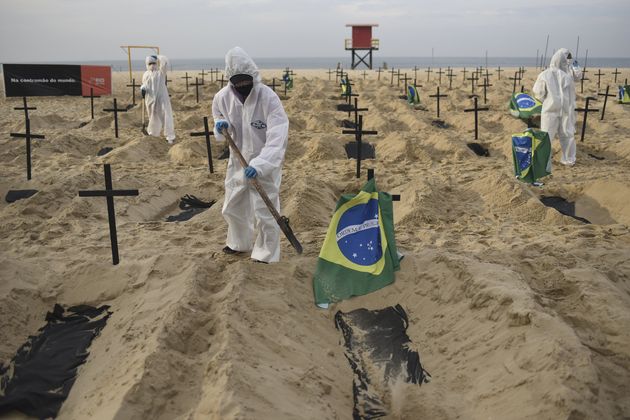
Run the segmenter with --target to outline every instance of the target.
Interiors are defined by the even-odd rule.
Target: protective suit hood
[[[554,69],[558,69],[568,73],[569,69],[567,59],[569,52],[566,48],[561,48],[553,55],[550,61],[550,68]]]
[[[248,54],[240,47],[235,47],[227,52],[225,59],[226,65],[225,70],[225,74],[228,79],[237,74],[245,74],[249,75],[253,78],[254,84],[262,82],[257,66]]]
[[[146,68],[147,70],[151,70],[150,68],[150,64],[154,63],[156,64],[156,68],[159,67],[158,58],[156,55],[150,55],[145,58],[145,62]]]

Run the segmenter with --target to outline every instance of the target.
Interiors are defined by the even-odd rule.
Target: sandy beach
[[[9,132],[25,132],[21,97],[0,99],[0,363],[8,363],[29,335],[35,334],[54,305],[110,305],[113,314],[95,341],[58,419],[352,419],[352,375],[334,319],[335,312],[402,304],[410,318],[408,333],[433,381],[420,387],[400,381],[385,390],[390,419],[628,419],[630,413],[630,107],[609,99],[604,120],[590,113],[584,142],[579,142],[582,114],[578,115],[577,163],[573,168],[559,165],[559,140],[553,140],[553,172],[539,188],[515,180],[510,136],[526,126],[507,112],[515,68],[491,77],[487,112],[480,113],[478,142],[489,149],[489,157],[478,157],[466,145],[475,135],[469,84],[457,70],[452,89],[442,79],[441,117],[449,128],[434,126],[437,76],[418,71],[418,75],[424,110],[414,110],[401,98],[402,88],[385,73],[349,71],[363,113],[365,128],[379,133],[364,139],[375,145],[376,159],[363,161],[363,177],[355,178],[356,160],[346,158],[344,144],[354,139],[341,133],[340,88],[325,70],[297,70],[292,91],[280,95],[291,124],[281,192],[282,209],[305,250],[298,256],[283,237],[280,264],[256,264],[248,257],[222,254],[227,227],[221,215],[226,161],[214,160],[214,174],[209,173],[204,138],[188,134],[202,129],[219,85],[206,79],[197,105],[193,86],[186,92],[183,70],[168,74],[177,138],[172,147],[164,139],[142,135],[140,105],[119,116],[120,138],[114,138],[114,116],[101,110],[110,106],[113,98],[95,99],[95,120],[90,119],[89,99],[74,97],[29,97],[32,131],[47,138],[33,141],[33,179],[26,181],[24,140],[9,137]],[[379,189],[402,197],[393,207],[397,244],[404,256],[395,283],[377,292],[320,309],[313,304],[312,277],[335,203],[341,194],[357,192],[367,178],[367,168],[374,168]],[[114,188],[139,190],[139,196],[115,199],[121,263],[112,266],[105,199],[78,197],[78,190],[103,189],[103,163],[111,164]],[[185,222],[169,223],[164,219],[179,212],[178,201],[187,193],[217,204]],[[584,224],[540,203],[540,196],[560,196],[576,204],[576,213],[593,223]],[[113,75],[114,93],[120,107],[132,103],[127,72]],[[35,196],[9,204],[4,199],[8,190],[37,189]],[[576,100],[583,107],[585,96],[597,96],[597,83],[592,76]],[[538,71],[528,67],[523,84],[530,92]],[[617,93],[608,69],[603,69],[602,85]],[[263,80],[280,79],[282,70],[262,70]],[[212,139],[212,154],[216,158],[226,146]],[[102,157],[96,154],[103,147],[114,149]],[[623,69],[619,81],[630,76],[630,70]],[[602,109],[603,98],[590,105]]]

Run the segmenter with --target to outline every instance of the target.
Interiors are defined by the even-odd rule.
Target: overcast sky
[[[231,46],[240,45],[254,57],[345,57],[344,39],[350,37],[350,28],[345,28],[345,23],[379,23],[373,35],[381,41],[380,57],[430,57],[432,47],[436,57],[467,56],[471,57],[494,56],[512,57],[535,56],[537,49],[544,50],[546,37],[550,33],[549,52],[563,46],[573,50],[580,35],[580,57],[588,47],[590,57],[630,57],[630,0],[371,0],[179,0],[0,0],[0,62],[66,61],[125,59],[120,45],[157,45],[169,58],[220,58]]]

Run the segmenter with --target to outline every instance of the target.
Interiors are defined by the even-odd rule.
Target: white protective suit
[[[172,108],[166,84],[168,60],[166,56],[158,55],[158,65],[152,70],[149,63],[155,60],[148,56],[145,61],[147,69],[143,76],[141,88],[146,91],[145,101],[148,118],[147,133],[152,136],[160,136],[163,127],[165,137],[170,144],[175,140],[175,133]]]
[[[257,66],[244,50],[236,46],[226,54],[226,77],[230,78],[237,74],[246,74],[253,77],[253,87],[243,104],[231,83],[224,87],[215,95],[212,105],[212,114],[215,121],[226,120],[229,124],[228,131],[246,160],[257,172],[257,179],[278,211],[280,211],[279,193],[282,175],[282,167],[288,140],[289,121],[279,98],[276,93],[262,83]],[[234,250],[244,252],[252,250],[251,258],[265,262],[278,262],[280,255],[280,229],[275,220],[255,189],[245,177],[243,168],[234,153],[230,153],[225,181],[225,200],[221,211],[228,225],[226,245]],[[226,140],[216,129],[214,133],[218,141]]]
[[[576,120],[576,96],[575,81],[579,80],[582,73],[579,68],[570,66],[567,59],[568,49],[561,48],[552,56],[549,68],[540,73],[533,87],[533,93],[535,97],[542,101],[541,130],[546,131],[551,141],[558,134],[562,152],[560,163],[566,165],[574,165],[576,158],[575,126]],[[550,171],[551,157],[548,167]]]

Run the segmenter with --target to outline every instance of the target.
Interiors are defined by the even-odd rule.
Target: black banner
[[[82,92],[81,69],[81,65],[59,65],[37,64],[4,64],[3,68],[5,92],[6,97],[37,96],[60,96],[64,95],[81,96]]]

